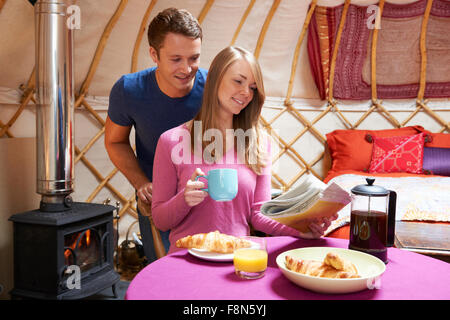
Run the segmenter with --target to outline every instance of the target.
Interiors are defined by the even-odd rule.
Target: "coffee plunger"
[[[381,186],[374,185],[375,178],[366,178],[367,184],[355,186],[351,191],[351,212],[349,249],[361,251],[376,256],[387,264],[387,247],[393,246],[395,234],[395,223],[396,201],[397,195],[395,191],[388,190]]]

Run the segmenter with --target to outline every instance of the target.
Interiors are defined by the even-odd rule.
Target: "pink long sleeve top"
[[[271,165],[267,165],[261,175],[256,174],[244,164],[238,162],[236,151],[231,148],[224,156],[223,163],[208,164],[192,153],[187,157],[183,157],[182,144],[183,142],[190,146],[189,132],[185,124],[164,132],[159,139],[156,150],[153,169],[153,184],[152,217],[157,228],[163,231],[171,230],[169,238],[171,244],[169,253],[177,250],[175,242],[182,237],[199,233],[205,233],[217,230],[223,233],[236,236],[250,235],[249,223],[257,230],[276,236],[286,235],[291,236],[299,236],[299,232],[262,215],[260,211],[260,206],[271,198]],[[206,175],[209,170],[221,168],[232,168],[237,170],[238,180],[238,194],[232,201],[218,202],[208,196],[199,204],[192,207],[187,204],[184,197],[184,190],[187,182],[191,177],[196,168],[200,168]],[[202,180],[207,187],[207,182],[202,178]],[[181,161],[182,157],[186,161]]]

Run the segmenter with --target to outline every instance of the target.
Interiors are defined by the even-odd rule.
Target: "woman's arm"
[[[267,166],[263,170],[262,174],[257,177],[255,189],[253,205],[252,204],[250,221],[254,228],[265,233],[277,236],[293,236],[308,239],[316,239],[321,237],[328,228],[333,220],[337,219],[337,215],[329,218],[314,219],[309,226],[310,232],[303,233],[293,228],[284,225],[263,215],[260,211],[261,205],[271,199],[271,169],[272,169],[270,157],[271,151],[271,147],[270,140],[268,140],[268,152],[269,158]]]
[[[250,222],[255,229],[263,232],[269,234],[276,236],[293,236],[298,237],[300,236],[300,232],[290,227],[284,225],[274,220],[267,217],[260,213],[260,209],[263,203],[268,202],[271,198],[271,176],[266,174],[257,176],[256,187],[255,185],[254,201],[251,209],[251,213]]]
[[[309,225],[310,231],[305,233],[299,231],[293,228],[284,225],[263,215],[260,211],[262,204],[270,200],[271,186],[270,180],[272,176],[268,175],[262,175],[257,178],[254,200],[251,213],[251,223],[255,229],[276,236],[293,236],[308,239],[317,239],[323,236],[333,220],[337,219],[337,214],[328,218],[324,217],[324,218],[313,219]]]
[[[271,199],[271,177],[272,171],[271,142],[269,136],[265,136],[264,139],[267,149],[266,160],[266,165],[259,176],[257,174],[253,201],[250,214],[250,222],[255,229],[271,235],[280,236],[299,236],[299,231],[280,223],[261,214],[260,209],[263,204]]]
[[[178,179],[176,167],[171,158],[171,149],[169,140],[163,133],[158,142],[155,154],[153,169],[153,189],[152,212],[152,217],[156,227],[161,230],[165,231],[173,228],[179,224],[189,212],[191,207],[185,202],[184,189],[177,191]]]

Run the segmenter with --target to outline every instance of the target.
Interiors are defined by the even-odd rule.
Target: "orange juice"
[[[234,257],[233,261],[236,270],[240,271],[249,272],[260,272],[264,271],[267,267],[268,256],[267,251],[258,249],[239,249],[234,252]]]

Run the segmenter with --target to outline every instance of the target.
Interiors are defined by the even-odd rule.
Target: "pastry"
[[[176,247],[181,248],[188,248],[203,249],[211,252],[224,253],[232,253],[235,249],[242,248],[250,247],[252,245],[249,241],[242,239],[229,235],[223,234],[218,231],[213,232],[196,234],[191,236],[191,235],[182,238],[176,241]]]
[[[324,263],[338,270],[349,272],[353,273],[357,275],[358,273],[356,268],[353,263],[350,262],[343,259],[338,255],[336,253],[330,252],[325,256]]]
[[[288,255],[285,258],[285,262],[286,266],[289,270],[303,274],[317,277],[332,278],[358,278],[360,277],[355,266],[350,262],[343,259],[336,254],[331,252],[329,252],[326,256],[323,262],[318,261],[314,260],[303,260],[294,258]]]

